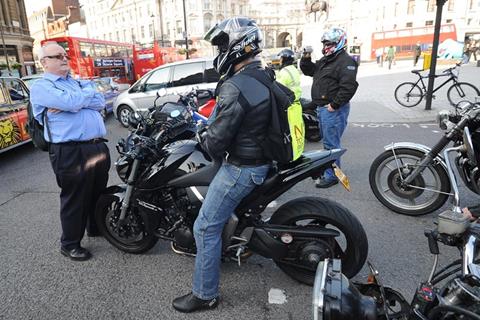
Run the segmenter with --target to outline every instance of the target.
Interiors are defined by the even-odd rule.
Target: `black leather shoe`
[[[184,313],[188,313],[196,311],[213,309],[217,307],[219,302],[219,298],[217,297],[209,300],[205,300],[198,298],[191,293],[177,298],[173,300],[173,306],[176,310]]]
[[[315,186],[318,188],[328,188],[337,184],[338,184],[338,179],[334,180],[326,180],[322,178],[320,178],[316,180]]]
[[[64,249],[66,248],[61,247],[61,254],[69,258],[74,261],[84,261],[90,259],[92,256],[90,252],[86,249],[82,247],[75,248],[70,250]]]

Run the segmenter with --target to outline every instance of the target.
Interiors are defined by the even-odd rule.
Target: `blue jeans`
[[[341,148],[341,138],[347,126],[347,121],[350,110],[350,104],[348,103],[343,105],[338,109],[333,112],[329,112],[325,106],[317,106],[317,116],[319,121],[320,133],[323,137],[323,143],[326,150],[336,149]],[[323,178],[328,181],[336,180],[337,179],[332,169],[327,169],[324,174]],[[336,162],[337,166],[340,167],[340,158]]]
[[[195,269],[193,277],[193,293],[196,297],[206,300],[213,299],[219,295],[219,289],[220,268],[222,249],[222,233],[224,226],[242,199],[250,193],[256,185],[262,185],[270,167],[269,165],[254,167],[239,167],[224,163],[210,184],[207,194],[194,225],[194,235],[196,243],[197,251],[195,262]]]

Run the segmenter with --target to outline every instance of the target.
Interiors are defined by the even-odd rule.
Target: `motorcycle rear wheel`
[[[320,260],[322,261],[326,258],[340,258],[342,261],[342,270],[345,275],[350,278],[354,276],[360,271],[366,260],[368,253],[368,241],[364,230],[360,222],[349,210],[337,203],[326,199],[315,197],[304,197],[288,202],[279,208],[272,216],[269,222],[270,224],[287,225],[317,225],[324,226],[335,229],[340,232],[342,241],[341,245],[335,238],[335,245],[333,248],[327,245],[328,239],[314,239],[293,241],[291,245],[295,244],[302,248],[302,244],[297,241],[304,241],[306,246],[311,243],[316,243],[316,245],[323,248],[323,255]],[[313,285],[315,277],[316,268],[308,266],[305,268],[296,267],[284,260],[274,260],[280,269],[295,280],[308,285]],[[293,258],[299,258],[298,256],[301,252],[296,251]]]
[[[120,250],[128,253],[139,254],[144,253],[154,247],[158,240],[158,238],[153,234],[146,231],[145,224],[141,216],[135,212],[127,212],[124,225],[120,226],[118,222],[120,211],[121,203],[114,200],[96,214],[96,221],[98,229],[108,242]]]
[[[419,163],[425,154],[421,151],[410,149],[396,149],[395,154],[390,150],[385,151],[376,158],[371,165],[369,173],[369,181],[371,189],[378,200],[389,209],[398,213],[412,216],[416,216],[430,213],[440,208],[448,198],[451,187],[447,173],[440,164],[432,162],[418,177],[414,179],[411,185],[420,188],[427,188],[431,190],[436,190],[443,193],[401,186],[400,170],[404,179],[415,167],[415,164]],[[395,157],[399,163],[400,169],[397,167]]]

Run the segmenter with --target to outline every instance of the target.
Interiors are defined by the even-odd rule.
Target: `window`
[[[175,87],[179,86],[192,85],[197,84],[203,82],[203,68],[202,63],[187,63],[185,64],[174,66],[173,85]]]
[[[429,20],[425,22],[425,26],[432,26],[433,24],[433,20]]]
[[[414,14],[415,2],[415,0],[409,0],[408,3],[407,14],[411,15]]]
[[[144,39],[145,37],[145,27],[143,26],[141,26],[141,38]]]
[[[455,4],[455,0],[448,0],[448,11],[454,11]]]
[[[413,27],[413,23],[411,22],[407,22],[406,25],[406,27],[411,28],[409,27]]]
[[[104,57],[108,56],[107,51],[107,49],[105,45],[103,44],[94,44],[95,51],[95,55],[97,56]]]
[[[452,19],[446,19],[446,23],[451,23],[452,21]]]
[[[205,75],[206,81],[207,83],[214,82],[218,82],[220,78],[220,76],[213,66],[213,62],[212,60],[208,60],[207,62],[206,60],[206,66]]]
[[[158,90],[162,88],[164,88],[168,86],[170,71],[171,68],[166,67],[168,68],[164,68],[154,71],[152,74],[148,79],[146,83],[145,90],[146,91]]]
[[[204,3],[203,8],[205,10],[209,10],[211,9],[211,5],[210,0],[204,0],[203,5]]]
[[[154,35],[153,37],[154,32],[153,28],[153,24],[150,24],[149,27],[149,31],[150,37],[152,37],[153,39]]]
[[[428,0],[428,4],[427,9],[428,12],[433,12],[436,6],[436,0]]]
[[[4,80],[7,91],[10,95],[13,104],[24,102],[29,98],[28,94],[27,93],[22,85],[19,80],[14,80],[6,79]]]
[[[207,32],[210,28],[212,25],[213,16],[209,13],[206,13],[204,16],[204,32]]]
[[[0,106],[3,105],[7,104],[6,98],[5,97],[3,93],[3,86],[0,82]],[[3,110],[3,108],[0,108],[0,116],[4,114],[2,113],[7,111],[9,110]]]
[[[94,55],[94,53],[93,44],[84,42],[80,42],[80,52],[82,57],[89,57],[89,56],[93,57]]]
[[[120,31],[116,31],[116,41],[120,41]]]

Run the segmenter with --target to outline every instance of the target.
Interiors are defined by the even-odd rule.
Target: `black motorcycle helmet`
[[[280,57],[280,61],[281,67],[287,66],[293,64],[295,56],[295,52],[290,49],[282,49],[278,54],[279,59]]]
[[[213,63],[215,68],[220,75],[226,74],[232,66],[248,58],[256,55],[261,52],[261,44],[263,39],[261,30],[258,27],[254,20],[244,17],[235,17],[226,19],[212,27],[204,36],[204,40],[208,41],[213,45],[218,47],[218,54]]]

